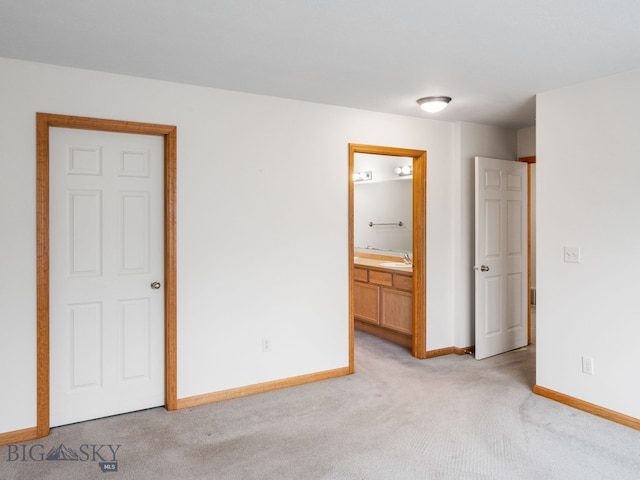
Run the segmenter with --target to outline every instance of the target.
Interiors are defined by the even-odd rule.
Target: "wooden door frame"
[[[354,303],[353,292],[354,270],[354,186],[353,179],[355,154],[360,153],[412,158],[413,164],[412,195],[412,214],[413,230],[412,234],[413,262],[412,337],[412,356],[421,359],[427,358],[426,345],[426,205],[427,151],[391,147],[357,144],[349,144],[349,186],[348,190],[349,220],[349,239],[348,243],[349,253],[349,369],[352,374],[355,370],[354,351]]]
[[[37,438],[47,436],[50,430],[50,334],[49,308],[50,282],[49,273],[50,265],[49,234],[49,142],[50,128],[55,127],[121,133],[160,136],[164,137],[164,270],[165,316],[164,320],[165,386],[165,409],[174,411],[177,407],[177,345],[176,220],[177,127],[173,126],[42,113],[36,113],[36,165],[37,277],[37,415],[36,433]]]
[[[527,213],[528,219],[527,232],[527,263],[528,267],[527,290],[527,300],[528,344],[531,344],[532,337],[531,330],[531,280],[531,247],[532,243],[531,230],[531,209],[532,205],[531,200],[531,178],[532,164],[536,164],[536,156],[530,156],[526,157],[518,157],[519,162],[527,163]]]

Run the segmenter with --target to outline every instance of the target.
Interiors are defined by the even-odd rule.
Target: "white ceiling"
[[[0,56],[212,87],[447,121],[467,121],[519,128],[535,125],[535,94],[640,67],[640,2],[629,0],[364,0],[0,0]],[[449,107],[436,115],[422,112],[415,102],[418,97],[443,94],[454,98]]]

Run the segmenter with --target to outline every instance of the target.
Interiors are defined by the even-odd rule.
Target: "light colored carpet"
[[[64,444],[89,461],[9,461],[10,447],[0,447],[0,479],[177,479],[487,479],[636,480],[640,478],[640,432],[588,414],[535,395],[530,391],[535,379],[534,346],[476,362],[471,356],[450,356],[421,361],[411,358],[406,350],[357,331],[355,375],[174,412],[154,409],[53,429],[49,437],[12,448],[13,459],[32,448],[35,456]],[[99,460],[113,458],[107,447],[99,451],[94,463],[91,448],[81,445],[121,445],[116,454],[118,472],[100,473]]]

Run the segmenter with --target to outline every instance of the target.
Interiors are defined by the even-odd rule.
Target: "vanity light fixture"
[[[355,182],[364,181],[368,181],[372,180],[372,171],[363,171],[361,172],[354,172],[353,175],[353,181]]]
[[[409,176],[413,174],[413,169],[412,165],[406,165],[404,166],[399,166],[394,169],[394,172],[399,176]]]
[[[443,96],[431,96],[418,99],[417,102],[423,110],[432,113],[438,112],[444,109],[449,103],[452,100],[451,97]]]

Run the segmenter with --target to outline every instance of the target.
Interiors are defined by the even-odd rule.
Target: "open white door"
[[[518,162],[476,156],[475,162],[475,358],[482,359],[527,345],[527,287],[527,164]]]

